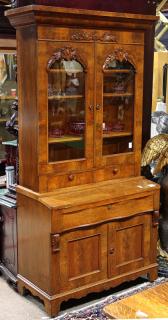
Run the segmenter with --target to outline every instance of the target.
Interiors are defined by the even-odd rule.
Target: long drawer
[[[139,198],[129,199],[124,201],[120,201],[115,203],[111,203],[101,206],[99,206],[78,211],[70,212],[62,212],[64,211],[59,212],[55,210],[52,215],[52,232],[61,232],[71,230],[76,228],[80,228],[89,226],[108,221],[117,220],[127,218],[137,214],[141,214],[145,212],[149,212],[153,211],[153,194],[145,196]]]

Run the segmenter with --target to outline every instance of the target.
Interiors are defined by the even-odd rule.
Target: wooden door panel
[[[141,140],[142,109],[143,87],[143,62],[144,49],[143,45],[126,45],[106,44],[100,43],[95,45],[96,49],[96,98],[95,133],[96,137],[95,152],[95,166],[105,166],[110,165],[110,158],[113,164],[113,158],[119,157],[125,155],[125,159],[131,156],[135,167],[135,175],[140,174],[140,162]],[[106,70],[107,65],[115,56],[116,61],[126,61],[130,64],[131,72],[134,73],[130,87],[126,78],[123,84],[119,78],[127,73],[126,67],[123,67],[123,70],[117,70],[116,75],[117,79],[115,82],[115,67],[112,66],[110,70]],[[125,119],[125,123],[123,124],[121,119],[124,115]],[[105,116],[107,119],[107,123],[105,123]],[[114,120],[119,118],[119,120]]]
[[[42,41],[38,43],[38,54],[40,58],[38,64],[38,79],[37,83],[38,95],[39,121],[39,158],[40,172],[51,173],[59,172],[80,171],[93,167],[93,123],[94,119],[93,110],[93,99],[94,77],[93,67],[94,65],[94,47],[91,43],[84,46],[80,43],[72,42],[62,42]],[[55,71],[55,89],[54,93],[50,93],[50,87],[48,90],[49,68],[51,61],[55,61],[55,57],[63,52],[62,56],[70,51],[70,56],[61,59],[65,62],[64,70],[59,70],[60,74],[65,72],[65,78],[79,74],[78,81],[76,79],[72,79],[73,88],[80,86],[80,73],[72,69],[72,73],[66,71],[66,63],[70,61],[72,53],[73,55],[73,61],[79,61],[84,71],[83,70],[84,83],[83,88],[84,96],[81,92],[75,93],[71,92],[66,88],[66,93],[61,86],[69,86],[69,80],[63,79],[65,81],[57,81],[57,70],[51,70],[51,74],[53,77]],[[46,107],[47,106],[52,104],[53,103],[51,107],[52,113],[59,110],[59,114],[55,116],[56,126],[60,126],[61,121],[60,121],[59,117],[64,111],[64,132],[60,128],[56,127],[56,132],[52,131],[51,138],[49,133],[50,115]],[[78,111],[78,119],[75,118],[74,109],[80,109],[80,104],[85,107],[85,112]],[[71,113],[72,123],[67,120],[67,110]],[[81,138],[81,131],[83,134],[83,138]],[[61,89],[59,94],[59,84]],[[66,150],[67,156],[65,156],[65,151]],[[84,153],[80,151],[84,149]],[[52,101],[54,98],[54,104]]]
[[[151,215],[143,215],[141,216],[132,218],[124,221],[111,223],[109,226],[108,251],[109,255],[108,266],[108,276],[111,277],[111,276],[135,270],[148,264],[150,259],[150,235]]]
[[[108,226],[104,225],[93,229],[84,230],[68,233],[62,237],[61,241],[60,262],[61,268],[60,272],[61,286],[62,290],[75,288],[76,286],[79,287],[91,283],[98,281],[107,277],[107,233],[106,231]]]

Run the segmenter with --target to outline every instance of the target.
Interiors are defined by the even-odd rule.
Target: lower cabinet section
[[[150,254],[155,252],[157,240],[157,232],[156,224],[153,224],[153,213],[142,214],[128,218],[101,224],[97,226],[87,227],[82,227],[81,230],[76,230],[59,234],[51,235],[52,242],[51,266],[49,262],[51,273],[48,279],[46,274],[42,275],[50,285],[50,292],[43,291],[42,284],[35,279],[34,283],[31,281],[35,274],[32,269],[29,275],[24,278],[24,265],[20,274],[18,276],[18,290],[23,293],[23,288],[27,288],[34,294],[44,300],[47,312],[52,316],[56,315],[59,311],[61,302],[70,298],[79,298],[91,292],[98,292],[120,284],[120,283],[134,279],[139,276],[148,274],[151,281],[157,279],[157,265],[155,261],[153,264],[154,257]],[[37,268],[40,268],[41,262],[37,261]]]
[[[156,280],[157,276],[156,252],[158,235],[157,228],[159,216],[159,186],[153,184],[142,178],[135,178],[129,180],[123,192],[124,183],[111,182],[95,184],[88,189],[84,186],[80,188],[74,187],[67,191],[42,195],[38,197],[31,194],[18,193],[18,207],[17,211],[18,223],[18,290],[22,293],[24,288],[29,289],[33,295],[38,296],[44,301],[47,313],[51,316],[55,316],[59,311],[62,302],[72,298],[80,298],[92,292],[98,292],[109,289],[127,281],[133,280],[142,275],[148,275],[150,281]]]
[[[103,224],[99,226],[78,231],[70,232],[60,237],[60,281],[61,291],[70,290],[74,288],[97,282],[104,279],[111,278],[118,275],[127,274],[131,273],[150,264],[151,236],[152,214],[143,214],[138,216]],[[153,246],[156,246],[156,239],[153,239]]]

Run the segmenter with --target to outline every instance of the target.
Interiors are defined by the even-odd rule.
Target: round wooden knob
[[[109,254],[113,254],[115,250],[114,248],[110,248],[109,253]]]
[[[117,174],[119,170],[118,168],[114,168],[113,170],[113,174]]]
[[[71,174],[71,175],[68,176],[68,180],[71,181],[73,181],[75,177],[75,176]]]
[[[101,110],[101,105],[97,104],[96,106],[96,110],[99,110],[97,111]]]

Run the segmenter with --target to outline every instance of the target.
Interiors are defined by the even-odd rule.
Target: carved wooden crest
[[[106,32],[102,35],[101,36],[96,33],[98,32],[92,32],[80,31],[76,31],[72,33],[70,39],[72,40],[81,41],[79,40],[92,41],[98,41],[111,42],[116,43],[117,41],[115,36],[110,32]]]
[[[135,69],[135,65],[133,57],[126,51],[122,48],[116,48],[113,53],[109,55],[106,59],[104,64],[103,67],[105,69],[107,68],[109,64],[115,60],[116,60],[121,63],[128,62],[134,66]]]
[[[63,47],[65,48],[61,48],[56,51],[49,60],[47,66],[48,69],[50,69],[55,62],[58,62],[62,60],[69,61],[75,60],[81,63],[86,70],[86,66],[83,60],[79,54],[78,54],[77,50],[71,47]]]

